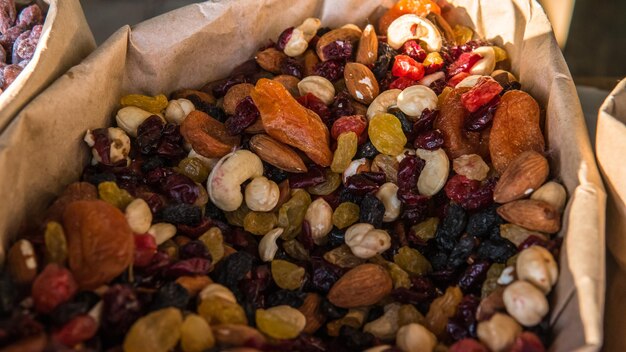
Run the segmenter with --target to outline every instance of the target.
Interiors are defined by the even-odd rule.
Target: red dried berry
[[[411,86],[419,84],[418,83],[418,82],[409,78],[405,77],[399,77],[391,82],[389,85],[389,89],[398,89],[403,90]]]
[[[339,40],[328,44],[323,47],[323,52],[325,60],[345,60],[349,59],[352,55],[353,51],[353,44],[349,41],[343,40]]]
[[[182,260],[170,266],[166,271],[166,276],[176,278],[181,276],[198,275],[205,275],[209,273],[213,268],[212,261],[207,259],[201,258],[191,258],[193,259]]]
[[[32,296],[36,310],[41,313],[49,313],[59,305],[68,301],[74,296],[78,288],[77,284],[69,270],[57,264],[52,263],[47,265],[41,273],[37,277],[33,283],[32,290]]]
[[[415,60],[419,62],[423,62],[427,55],[426,51],[419,45],[417,41],[413,40],[409,40],[402,45],[401,52],[406,55],[407,55]]]
[[[413,80],[419,80],[423,78],[425,74],[425,70],[423,65],[410,57],[406,55],[396,55],[394,63],[392,69],[392,74],[397,77],[406,77]]]
[[[286,29],[279,35],[276,45],[277,49],[282,51],[284,50],[286,45],[290,39],[292,35],[294,28],[295,27],[290,27]]]
[[[493,203],[493,191],[496,181],[495,179],[490,179],[481,184],[481,182],[475,180],[471,180],[461,175],[455,175],[450,178],[444,188],[447,197],[467,210],[475,210],[484,208]]]
[[[474,339],[468,338],[464,338],[466,339],[459,340],[448,349],[448,352],[488,352],[488,349],[478,341]]]
[[[350,132],[354,132],[357,136],[361,136],[365,130],[367,126],[367,122],[366,118],[362,115],[354,115],[350,116],[345,116],[341,117],[334,122],[331,129],[331,134],[334,139],[336,139],[343,133]]]
[[[414,190],[417,186],[417,181],[425,165],[425,161],[420,158],[416,156],[410,155],[406,155],[399,164],[397,178],[397,184],[399,189],[407,191]]]
[[[340,61],[334,60],[327,60],[329,61],[324,61],[317,64],[314,69],[315,74],[323,77],[327,79],[332,82],[333,82],[343,77],[344,68],[344,64]]]
[[[298,97],[297,100],[301,105],[314,112],[324,121],[329,120],[331,115],[330,110],[323,101],[313,94],[308,92],[306,95]]]
[[[464,128],[469,131],[481,131],[485,129],[490,126],[494,116],[496,110],[499,105],[500,100],[500,96],[498,95],[476,111],[470,114],[467,118],[464,124]]]
[[[478,61],[482,59],[482,56],[476,53],[471,52],[467,52],[460,55],[459,58],[448,67],[448,76],[454,76],[462,72],[468,73],[470,70]]]
[[[241,134],[243,130],[253,124],[260,117],[260,113],[250,96],[246,96],[236,107],[235,110],[235,114],[226,120],[224,124],[229,134],[233,135],[233,136]]]
[[[470,112],[474,112],[484,105],[488,103],[497,96],[498,96],[503,89],[501,85],[491,77],[481,77],[476,84],[468,91],[461,96],[461,101],[464,107]]]
[[[545,348],[542,343],[538,336],[531,332],[525,331],[520,334],[517,338],[513,346],[511,347],[510,352],[544,352]]]
[[[450,78],[447,84],[447,86],[454,88],[457,85],[467,77],[469,76],[469,73],[463,72],[462,72]]]
[[[156,254],[157,250],[157,246],[155,238],[149,234],[136,234],[134,237],[135,248],[134,255],[134,266],[139,267],[144,267],[150,264],[154,255]]]
[[[68,347],[72,347],[93,337],[98,330],[98,324],[90,315],[78,315],[68,322],[60,329],[52,333],[52,339]]]
[[[413,133],[421,133],[429,131],[433,129],[433,124],[435,120],[439,114],[439,111],[437,110],[424,109],[421,114],[418,120],[414,124],[412,129]]]
[[[444,138],[442,132],[439,130],[432,130],[430,131],[424,132],[418,135],[417,136],[414,142],[414,147],[429,150],[435,150],[442,147],[444,143]]]

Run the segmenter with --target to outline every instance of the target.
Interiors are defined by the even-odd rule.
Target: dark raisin
[[[301,64],[297,61],[297,59],[290,57],[288,57],[281,62],[280,69],[282,74],[294,76],[300,79],[303,77],[303,68]]]
[[[162,191],[172,199],[178,203],[192,204],[196,201],[200,194],[198,187],[194,181],[188,177],[184,175],[176,173],[172,173],[160,181]]]
[[[349,41],[339,40],[330,43],[323,47],[323,54],[326,60],[347,60],[352,56],[353,52],[353,44]]]
[[[466,226],[467,220],[467,215],[464,209],[457,204],[451,203],[447,209],[447,213],[443,220],[437,229],[435,237],[436,242],[439,247],[447,252],[452,251],[455,245],[457,240]]]
[[[436,93],[434,94],[440,95],[443,91],[447,85],[447,84],[446,80],[442,78],[435,81],[430,84],[429,87],[430,88]]]
[[[211,220],[216,220],[224,222],[226,222],[225,216],[222,210],[217,207],[214,203],[209,200],[205,207],[205,217],[206,217]]]
[[[312,278],[309,284],[313,290],[323,293],[327,293],[333,285],[343,274],[343,269],[330,263],[319,257],[311,257]]]
[[[289,184],[291,189],[298,188],[304,188],[318,185],[326,181],[325,173],[323,169],[319,167],[309,167],[308,171],[305,173],[290,174],[289,179]]]
[[[154,156],[144,160],[142,164],[141,165],[141,171],[144,173],[148,173],[153,170],[157,168],[165,167],[166,165],[165,161],[162,157],[158,156]]]
[[[331,31],[332,29],[329,27],[321,27],[317,30],[316,35],[316,36],[321,37],[325,34]]]
[[[507,259],[516,254],[517,251],[515,245],[508,240],[504,238],[490,238],[480,244],[477,251],[477,255],[481,258],[489,260],[493,262],[500,263],[504,263]]]
[[[340,189],[339,196],[339,202],[351,202],[357,204],[358,204],[362,201],[363,197],[364,196],[353,192],[349,189],[345,187]]]
[[[359,222],[372,224],[375,228],[381,228],[383,223],[383,217],[385,212],[385,208],[383,203],[375,196],[371,194],[367,194],[364,198],[360,205]]]
[[[50,313],[50,318],[52,323],[58,326],[64,325],[66,323],[74,317],[80,314],[85,314],[99,301],[100,297],[92,291],[81,291],[71,300],[73,301],[66,302],[56,307],[53,312]]]
[[[375,320],[383,316],[384,312],[384,307],[379,305],[375,305],[370,308],[365,321],[370,322]]]
[[[373,159],[378,153],[377,149],[375,147],[372,142],[368,139],[368,141],[358,147],[356,158],[360,159],[361,158]]]
[[[165,222],[174,224],[195,225],[199,223],[201,219],[202,215],[202,210],[200,207],[188,204],[183,203],[167,206],[161,211],[161,219]]]
[[[471,235],[476,237],[483,238],[488,235],[491,229],[498,226],[504,222],[496,212],[497,207],[491,207],[484,210],[474,213],[469,216],[468,223],[466,228],[466,232]]]
[[[193,258],[179,261],[169,266],[165,272],[164,275],[171,278],[177,278],[181,276],[206,275],[214,268],[210,259],[198,258]]]
[[[401,218],[409,225],[413,225],[417,224],[425,219],[427,214],[428,206],[428,197],[416,195],[412,192],[408,192],[403,196],[404,205],[402,211]],[[410,202],[415,204],[407,204]]]
[[[340,318],[344,316],[348,311],[347,309],[341,308],[334,305],[326,298],[322,298],[319,309],[322,314],[326,316],[328,320],[335,320]]]
[[[458,285],[463,291],[467,291],[479,288],[483,282],[486,278],[487,272],[491,264],[488,261],[482,260],[475,262],[466,269],[459,279]]]
[[[190,95],[185,98],[189,100],[193,103],[196,110],[201,111],[207,114],[211,117],[221,122],[225,122],[228,117],[228,115],[220,108],[213,104],[207,103],[200,98],[196,95]]]
[[[233,291],[238,291],[238,282],[245,277],[248,272],[252,269],[255,259],[251,254],[243,251],[238,251],[224,258],[221,265],[216,273],[215,281],[227,287]]]
[[[301,292],[285,290],[278,290],[270,293],[267,297],[266,307],[272,307],[280,305],[286,305],[290,306],[294,308],[299,308],[304,303],[304,299],[307,293]]]
[[[246,96],[242,101],[238,103],[235,110],[235,114],[227,119],[224,124],[229,134],[233,135],[237,135],[241,134],[244,130],[255,122],[260,117],[260,113],[250,96]]]
[[[103,304],[102,319],[102,331],[106,338],[118,338],[123,336],[131,326],[142,314],[141,304],[137,296],[130,286],[117,284],[112,286],[106,291],[102,297]]]
[[[83,175],[83,180],[92,184],[96,186],[103,182],[116,182],[116,175],[110,172],[96,172],[92,173],[85,169],[85,173]]]
[[[136,141],[142,154],[152,154],[157,150],[165,125],[162,119],[158,116],[152,115],[139,125],[137,129],[137,136]]]
[[[377,80],[381,81],[386,75],[390,65],[394,58],[398,53],[385,42],[379,41],[378,46],[378,56],[377,60],[374,64],[372,71],[377,79]]]
[[[448,261],[449,259],[448,265],[450,269],[455,269],[464,264],[476,245],[476,241],[474,237],[467,235],[463,235],[457,242],[449,256]]]
[[[341,328],[340,332],[340,336],[348,349],[351,350],[362,350],[373,344],[375,340],[375,338],[373,334],[367,332],[363,332],[350,326],[345,325]]]
[[[448,267],[448,255],[444,252],[436,250],[428,255],[427,256],[427,257],[432,266],[434,271],[439,271],[444,269]]]
[[[352,104],[352,98],[346,90],[341,90],[335,97],[333,102],[330,107],[332,120],[335,120],[341,117],[346,116],[350,116],[355,114],[354,108]]]
[[[459,304],[455,316],[449,319],[446,329],[449,336],[456,341],[466,338],[476,337],[476,331],[477,323],[475,317],[477,308],[481,300],[477,296],[471,295],[465,295]]]
[[[151,311],[169,307],[174,307],[183,310],[185,309],[191,298],[187,290],[179,284],[175,282],[169,282],[158,289],[154,296],[150,309]]]
[[[401,124],[401,127],[405,135],[410,136],[412,133],[413,127],[413,123],[410,122],[406,116],[400,109],[396,108],[393,108],[388,111],[388,113],[392,114],[397,117]]]
[[[333,228],[326,238],[328,238],[328,242],[327,243],[329,247],[334,248],[339,246],[345,243],[345,232],[335,227],[333,227]]]
[[[245,75],[237,74],[226,79],[221,82],[214,87],[213,88],[213,93],[214,97],[219,98],[223,97],[228,91],[231,87],[237,84],[244,83],[249,83],[249,79]],[[215,118],[215,116],[211,116]]]
[[[202,241],[197,240],[193,240],[188,242],[179,248],[179,257],[182,259],[200,258],[207,259],[211,259],[211,255],[206,246]]]
[[[418,120],[414,123],[413,128],[413,132],[417,134],[429,131],[433,129],[433,124],[439,113],[439,110],[434,110],[426,109],[422,111],[422,112]]]
[[[269,179],[277,183],[277,184],[282,182],[287,179],[289,175],[287,172],[272,165],[267,163],[264,163],[264,170],[263,174]]]

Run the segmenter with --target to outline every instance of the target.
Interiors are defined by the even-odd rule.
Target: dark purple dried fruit
[[[368,139],[369,140],[365,143],[359,146],[357,150],[356,158],[360,159],[361,158],[373,159],[378,153],[377,149],[375,147],[372,142]]]
[[[300,79],[303,77],[303,67],[295,58],[289,57],[283,60],[282,61],[280,67],[281,73],[284,74],[294,76]]]
[[[409,191],[417,188],[417,181],[425,165],[425,161],[417,156],[411,155],[406,155],[400,162],[398,167],[397,184],[400,190]]]
[[[249,79],[244,75],[238,74],[232,76],[218,84],[212,89],[213,94],[216,98],[220,98],[224,96],[232,86],[242,83],[249,83]],[[213,118],[218,118],[212,115],[211,115]]]
[[[363,200],[360,204],[359,221],[361,223],[368,223],[372,225],[376,228],[381,228],[383,223],[383,219],[385,211],[385,206],[377,197],[372,194],[366,194]]]
[[[515,245],[508,240],[500,237],[501,238],[491,238],[481,243],[477,250],[477,254],[479,258],[487,259],[487,260],[498,263],[504,263],[509,258],[517,253]]]
[[[422,49],[418,42],[414,40],[409,40],[402,45],[401,52],[404,54],[409,56],[415,60],[419,62],[423,62],[427,55],[426,50]]]
[[[348,177],[345,187],[349,192],[358,195],[363,196],[369,193],[375,192],[379,187],[379,185],[365,176],[361,174],[358,174]]]
[[[329,60],[327,61],[321,62],[315,65],[314,70],[315,75],[321,76],[327,79],[332,82],[333,82],[343,77],[344,65],[342,62],[334,60]],[[348,114],[344,116],[349,116]]]
[[[291,174],[289,177],[289,185],[291,189],[300,188],[305,188],[318,185],[322,183],[326,180],[325,173],[323,169],[319,167],[309,167],[308,171],[305,173]]]
[[[454,247],[448,258],[448,268],[455,269],[464,264],[474,249],[477,244],[475,238],[466,234],[461,237]]]
[[[173,307],[184,310],[188,304],[191,298],[187,290],[179,284],[175,282],[169,282],[158,289],[153,298],[152,304],[150,306],[149,310],[152,311],[162,309],[162,308]]]
[[[308,283],[312,289],[321,293],[327,293],[335,282],[344,274],[343,269],[330,263],[319,257],[312,257],[311,260],[311,281]]]
[[[194,204],[200,194],[198,187],[193,180],[184,175],[176,173],[172,173],[161,180],[161,188],[165,194],[178,203]]]
[[[116,339],[124,336],[133,323],[142,315],[142,309],[141,304],[137,296],[130,286],[117,284],[112,286],[106,291],[102,297],[103,304],[102,319],[102,328],[101,330],[106,337]]]
[[[385,42],[383,41],[379,41],[378,46],[378,58],[374,65],[372,71],[378,81],[382,81],[385,77],[389,69],[390,64],[392,63],[393,59],[398,53]]]
[[[433,124],[439,113],[439,110],[434,110],[426,109],[422,111],[419,119],[414,123],[413,128],[413,133],[417,134],[429,131],[433,129]]]
[[[495,188],[496,180],[492,178],[487,180],[482,183],[478,181],[469,179],[461,175],[455,175],[450,178],[444,188],[445,192],[449,199],[459,204],[467,210],[476,210],[485,208],[493,204],[493,189]]]
[[[431,130],[431,131],[420,133],[415,139],[413,144],[415,148],[419,148],[429,150],[434,150],[438,149],[442,147],[444,143],[444,138],[442,132],[439,130]]]
[[[458,285],[463,291],[467,291],[475,289],[480,287],[480,286],[486,278],[487,272],[491,264],[487,261],[476,261],[466,269],[459,279]]]
[[[180,247],[179,252],[179,257],[182,259],[201,258],[211,260],[211,256],[209,251],[204,242],[197,240],[192,240]]]
[[[166,206],[161,212],[161,219],[165,222],[176,224],[195,225],[199,223],[201,219],[202,215],[202,211],[200,207],[191,205],[184,203]]]
[[[267,297],[267,302],[266,307],[272,307],[280,305],[286,305],[290,306],[294,308],[299,308],[304,303],[304,299],[306,295],[306,292],[301,292],[286,290],[280,290],[270,293]]]
[[[476,111],[472,113],[466,118],[464,126],[466,130],[475,132],[483,130],[490,126],[494,116],[496,110],[499,105],[500,100],[500,96],[498,95],[486,104],[482,106]]]
[[[440,248],[447,252],[452,251],[456,243],[466,226],[467,220],[467,215],[464,209],[457,204],[451,203],[447,209],[447,214],[437,229],[435,237],[436,242]]]
[[[161,118],[156,115],[152,115],[139,125],[137,129],[137,137],[136,142],[139,147],[142,154],[150,154],[155,152],[158,146],[159,141],[160,141],[165,124]]]
[[[216,271],[215,281],[227,287],[233,291],[239,292],[238,285],[239,281],[245,277],[248,272],[252,269],[255,259],[251,254],[242,251],[238,251],[224,258],[220,266]]]
[[[351,116],[355,114],[355,111],[351,101],[353,101],[350,95],[346,90],[341,90],[335,97],[330,109],[331,109],[331,116],[333,120],[337,119],[344,116]]]
[[[322,51],[325,59],[328,60],[346,60],[350,58],[353,53],[353,44],[349,41],[339,40],[330,43],[323,47]]]
[[[286,45],[290,39],[292,35],[294,28],[295,27],[290,27],[286,29],[279,35],[276,45],[277,49],[282,51],[284,50]]]
[[[226,120],[224,124],[229,134],[234,135],[239,135],[248,127],[258,120],[260,113],[250,96],[247,96],[237,105],[235,110],[235,114]]]
[[[305,95],[297,98],[297,101],[302,105],[308,109],[314,111],[323,121],[327,121],[331,118],[331,113],[329,109],[324,102],[310,92]]]
[[[169,277],[176,278],[181,276],[198,275],[205,275],[211,271],[213,268],[211,261],[212,260],[200,258],[193,258],[191,259],[182,260],[173,264],[166,270],[165,275]]]
[[[496,211],[497,207],[494,206],[486,209],[479,212],[474,213],[469,216],[468,223],[466,228],[466,232],[470,235],[478,237],[483,238],[488,235],[491,229],[498,226],[503,223],[503,219],[498,215]]]

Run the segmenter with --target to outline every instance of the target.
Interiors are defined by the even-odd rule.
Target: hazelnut
[[[477,334],[481,342],[485,344],[490,350],[495,352],[508,351],[515,341],[518,335],[522,332],[522,327],[515,321],[516,320],[505,314],[495,313],[490,320],[479,322],[477,329]]]
[[[507,312],[521,324],[528,327],[534,326],[540,323],[544,316],[548,313],[549,307],[548,302],[543,292],[527,281],[519,280],[504,288],[503,299]]]

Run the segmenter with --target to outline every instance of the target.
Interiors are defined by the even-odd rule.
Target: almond
[[[332,30],[323,35],[318,41],[316,45],[316,52],[319,58],[323,61],[326,61],[330,58],[325,55],[325,50],[327,46],[337,41],[348,41],[355,45],[361,36],[361,31],[357,31],[356,29],[347,27],[343,27],[336,29]]]
[[[373,25],[369,24],[365,28],[362,32],[356,56],[356,62],[365,65],[373,65],[377,59],[378,55],[378,39]]]
[[[229,89],[224,97],[223,102],[223,111],[230,115],[234,115],[237,105],[244,99],[249,96],[252,89],[254,89],[254,85],[247,83],[241,83],[233,86]]]
[[[557,209],[551,205],[543,201],[528,199],[512,201],[497,208],[497,213],[503,218],[509,222],[527,229],[547,233],[555,233],[559,231],[560,227],[560,215]]]
[[[342,276],[332,287],[328,294],[329,301],[335,305],[342,308],[352,308],[373,305],[390,293],[392,289],[392,281],[388,273],[382,266],[374,264],[362,264],[352,269]]]
[[[539,153],[534,151],[526,151],[517,156],[507,167],[498,182],[494,190],[494,201],[502,204],[523,198],[528,196],[542,185],[547,179],[549,172],[549,167],[547,159]]]
[[[32,283],[36,276],[38,266],[34,248],[31,242],[25,239],[22,239],[13,244],[9,251],[7,259],[9,271],[16,283],[23,284],[27,284]]]
[[[306,324],[303,330],[304,333],[311,334],[315,333],[323,324],[325,321],[325,316],[321,313],[319,309],[321,301],[320,295],[313,293],[308,293],[305,298],[303,304],[297,309],[306,317]]]
[[[344,70],[344,76],[347,89],[353,98],[358,101],[365,104],[369,104],[379,95],[379,88],[377,80],[371,70],[365,65],[358,63],[347,63]]]
[[[308,171],[304,163],[297,153],[287,145],[280,142],[265,134],[257,134],[251,138],[249,143],[251,150],[257,154],[262,160],[272,165],[289,172],[298,173],[302,173]]]
[[[314,50],[308,49],[304,54],[303,60],[303,64],[304,76],[308,76],[315,75],[315,66],[320,62],[319,58],[315,52]]]
[[[278,75],[281,71],[281,65],[283,60],[287,58],[286,54],[280,51],[275,48],[269,48],[262,51],[258,52],[255,58],[258,65],[265,70]]]

